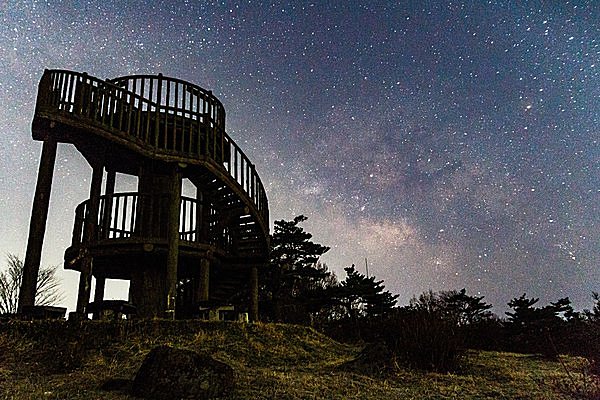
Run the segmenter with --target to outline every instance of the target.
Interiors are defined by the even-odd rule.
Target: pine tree
[[[357,271],[354,265],[345,268],[347,275],[346,279],[342,281],[337,296],[338,300],[345,308],[347,313],[353,320],[361,316],[369,317],[382,316],[392,310],[396,303],[397,295],[392,295],[389,291],[385,290],[384,281],[375,281],[375,276],[367,277]]]
[[[305,231],[299,224],[307,220],[305,216],[301,215],[296,217],[291,221],[279,220],[274,223],[274,232],[271,238],[271,259],[269,271],[268,283],[274,319],[298,322],[307,322],[310,318],[309,312],[317,310],[325,300],[325,289],[328,285],[331,275],[326,266],[318,263],[319,258],[328,251],[329,247],[313,242],[311,234]]]
[[[507,305],[515,311],[511,312],[504,313],[508,316],[508,321],[514,325],[512,326],[521,327],[528,325],[537,320],[538,314],[538,309],[534,306],[539,300],[539,298],[527,298],[525,292],[521,297],[512,299]]]
[[[446,314],[450,315],[456,322],[460,326],[471,325],[491,317],[491,312],[488,310],[492,308],[492,305],[483,301],[484,296],[471,296],[466,294],[466,289],[464,288],[459,291],[453,290],[440,292],[440,297]]]

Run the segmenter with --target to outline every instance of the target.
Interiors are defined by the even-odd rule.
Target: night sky
[[[600,2],[594,1],[397,1],[364,1],[264,3],[258,1],[213,3],[189,1],[148,2],[20,1],[0,1],[0,252],[24,256],[41,144],[30,137],[37,85],[45,68],[68,69],[106,78],[142,73],[176,76],[213,91],[227,109],[226,130],[256,165],[269,197],[272,221],[303,214],[309,217],[304,226],[318,242],[332,247],[323,260],[343,280],[343,267],[355,263],[362,272],[367,257],[369,268],[403,304],[425,290],[467,289],[469,294],[482,294],[501,314],[509,300],[526,292],[544,304],[569,295],[578,310],[591,307],[591,292],[600,290]],[[91,169],[72,145],[59,145],[42,264],[59,264],[70,242],[75,206],[88,198]],[[61,270],[66,306],[75,307],[78,273]],[[108,283],[108,296],[126,298],[122,284]],[[133,179],[118,175],[117,190],[134,189]]]

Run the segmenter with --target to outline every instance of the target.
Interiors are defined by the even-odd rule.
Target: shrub
[[[397,362],[407,367],[433,371],[445,372],[458,370],[460,361],[464,353],[463,345],[464,341],[463,334],[455,325],[444,319],[435,311],[404,308],[406,309],[399,309],[385,321],[381,330],[382,339],[394,355]]]

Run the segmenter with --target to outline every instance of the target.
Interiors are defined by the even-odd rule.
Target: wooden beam
[[[200,261],[198,280],[197,290],[197,294],[196,294],[198,302],[205,302],[209,300],[209,293],[210,271],[210,261],[206,258],[202,258]]]
[[[21,313],[24,307],[35,305],[36,288],[41,259],[41,255],[45,233],[54,168],[56,156],[57,142],[50,136],[43,144],[31,216],[26,254],[23,269],[23,276],[19,293],[18,312]]]
[[[101,238],[105,239],[109,237],[109,229],[111,225],[112,211],[113,201],[112,195],[114,194],[116,177],[116,172],[113,170],[107,170],[107,177],[105,185],[105,190],[104,192],[106,196],[103,210],[103,214],[101,218],[102,233]]]
[[[178,166],[174,164],[170,177],[171,189],[169,198],[168,217],[168,227],[167,232],[168,246],[166,282],[167,286],[167,306],[165,318],[175,319],[176,299],[176,288],[178,272],[179,242],[179,224],[181,193],[181,186],[182,174]]]
[[[103,173],[103,167],[97,165],[93,167],[92,179],[90,187],[90,194],[89,207],[85,221],[83,246],[86,253],[82,260],[76,311],[79,314],[84,314],[90,298],[92,271],[93,258],[88,252],[87,248],[92,242],[96,241],[96,230],[98,218],[98,212]]]
[[[255,265],[251,267],[250,274],[250,303],[249,308],[250,314],[249,316],[251,321],[256,322],[259,320],[258,303],[258,267]]]
[[[94,296],[94,303],[99,304],[103,303],[104,297],[105,285],[106,279],[103,277],[96,277],[96,282]],[[93,315],[93,319],[96,320],[100,319],[102,314],[100,310],[96,310]]]

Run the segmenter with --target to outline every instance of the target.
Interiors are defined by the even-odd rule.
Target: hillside
[[[0,399],[133,399],[122,392],[101,390],[101,386],[110,379],[132,379],[146,354],[155,346],[165,344],[207,353],[233,367],[237,383],[233,396],[240,399],[454,399],[562,399],[560,387],[573,384],[560,363],[541,360],[533,356],[490,352],[469,352],[463,371],[457,374],[424,373],[401,369],[394,373],[371,375],[341,367],[344,363],[354,359],[362,348],[341,344],[306,327],[277,324],[251,324],[220,322],[179,321],[101,322],[89,321],[74,323],[64,321],[0,322]],[[581,370],[584,360],[566,357],[561,360],[573,371]],[[576,381],[581,381],[581,376],[573,375]]]

